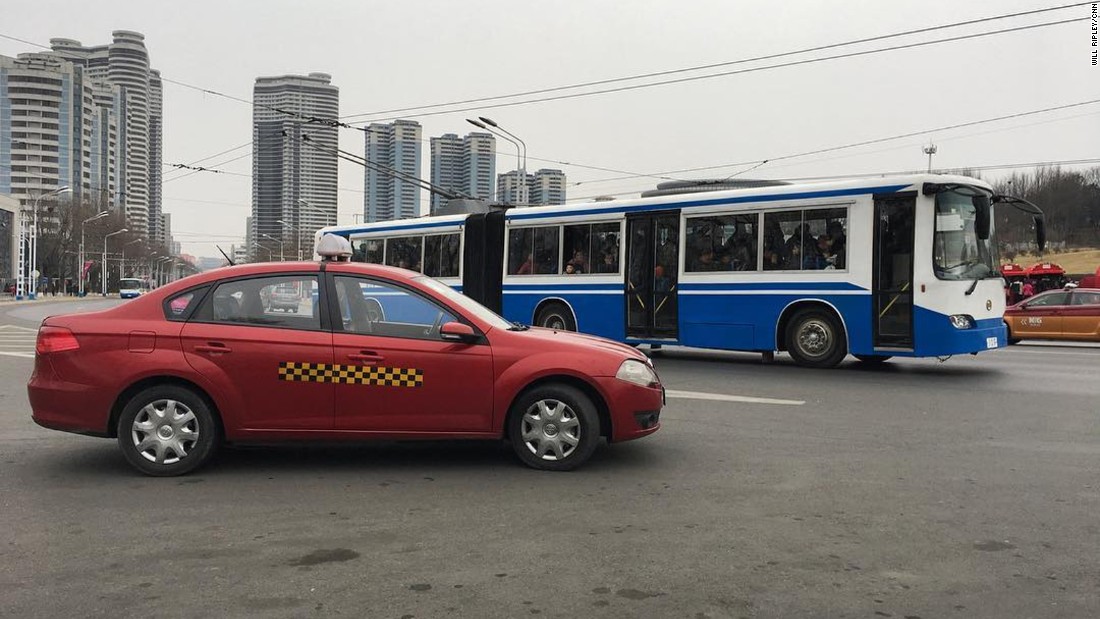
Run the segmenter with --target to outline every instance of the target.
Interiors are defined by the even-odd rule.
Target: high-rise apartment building
[[[82,78],[98,87],[112,91],[114,112],[117,119],[118,137],[115,153],[117,171],[113,203],[124,209],[130,230],[145,232],[152,241],[165,243],[166,232],[161,229],[161,179],[163,115],[160,73],[152,69],[142,33],[117,29],[112,33],[113,43],[88,47],[75,40],[62,38],[51,39],[52,54],[82,68]],[[106,100],[105,92],[99,100]]]
[[[419,180],[421,173],[421,125],[414,121],[398,120],[392,123],[374,123],[368,126],[365,135],[365,158],[378,166],[365,168],[364,220],[370,222],[417,217],[420,212],[421,187],[411,177]]]
[[[310,248],[314,232],[321,227],[335,224],[337,212],[338,127],[321,121],[337,119],[339,112],[339,88],[331,83],[331,76],[323,72],[306,75],[288,75],[256,78],[253,95],[253,190],[251,232],[254,236],[252,243],[268,248],[281,246],[274,239],[282,241],[288,255],[296,255],[300,243],[305,256]],[[255,257],[255,247],[249,245]]]
[[[525,206],[556,205],[564,204],[566,196],[566,176],[561,170],[553,169],[541,169],[533,174],[526,174],[527,199],[526,204],[522,204],[519,188],[520,171],[514,170],[498,175],[497,180],[497,200],[505,204]]]
[[[95,86],[78,66],[46,53],[30,53],[14,58],[0,56],[0,194],[10,194],[25,206],[30,206],[37,197],[66,186],[71,189],[73,200],[92,199],[112,195],[115,178],[113,151],[117,138],[117,124],[111,105],[111,92]]]
[[[531,205],[561,205],[566,203],[566,176],[563,171],[556,169],[539,169],[529,180],[529,201]]]
[[[463,137],[450,133],[430,139],[431,156],[431,184],[474,198],[489,200],[493,198],[493,185],[495,174],[495,137],[489,133],[473,132]],[[431,201],[432,213],[446,204],[446,199],[434,194]]]

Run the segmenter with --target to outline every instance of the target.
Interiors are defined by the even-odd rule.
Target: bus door
[[[873,346],[876,350],[912,351],[914,345],[913,322],[913,257],[915,233],[915,214],[916,192],[874,196],[873,272],[872,276]]]
[[[627,266],[625,270],[626,334],[627,338],[652,339],[676,339],[678,335],[678,301],[679,229],[680,211],[664,211],[627,216],[626,254]]]

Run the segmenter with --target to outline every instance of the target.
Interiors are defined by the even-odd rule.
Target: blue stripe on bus
[[[731,291],[750,290],[805,290],[838,291],[846,290],[865,291],[866,289],[850,282],[815,282],[792,281],[788,282],[748,282],[694,283],[680,282],[680,291],[697,290]]]
[[[889,185],[837,190],[831,190],[723,198],[680,202],[670,202],[637,206],[617,206],[579,210],[566,210],[550,213],[506,213],[506,220],[516,220],[579,216],[602,214],[672,210],[693,207],[730,204],[740,204],[761,202],[853,196],[880,193],[894,193],[911,185]]]
[[[429,228],[450,227],[461,227],[465,221],[452,221],[448,222],[410,223],[399,224],[390,226],[374,226],[367,228],[349,229],[340,231],[341,235],[353,235],[368,232],[370,233],[400,230],[425,229]]]

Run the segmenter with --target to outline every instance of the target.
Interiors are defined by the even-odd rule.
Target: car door
[[[1047,338],[1056,339],[1062,337],[1062,312],[1068,301],[1068,293],[1063,291],[1053,291],[1034,296],[1024,303],[1019,314],[1013,316],[1011,326],[1013,337],[1022,338]]]
[[[1063,309],[1063,320],[1062,331],[1067,338],[1079,339],[1100,340],[1100,292],[1075,290],[1071,292],[1069,305]]]
[[[310,292],[319,284],[317,273],[299,273],[248,277],[219,282],[181,332],[184,356],[192,367],[218,386],[220,392],[230,394],[231,409],[221,413],[231,417],[235,428],[267,430],[328,430],[333,428],[334,400],[333,384],[326,373],[333,365],[332,336]],[[293,286],[302,291],[301,311],[297,313],[279,312],[264,302],[280,285]]]
[[[487,343],[469,344],[442,341],[438,327],[461,318],[426,295],[391,281],[339,274],[330,274],[334,353],[339,375],[335,388],[336,407],[335,424],[337,429],[399,433],[488,431],[492,424],[494,379],[491,349]]]

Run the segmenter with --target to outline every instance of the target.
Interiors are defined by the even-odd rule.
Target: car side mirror
[[[1029,308],[1029,304],[1027,303],[1022,303],[1020,306],[1021,309],[1026,310]]]
[[[458,322],[449,322],[444,324],[440,328],[440,338],[445,341],[452,342],[472,343],[477,341],[480,336],[472,327],[466,324]]]

